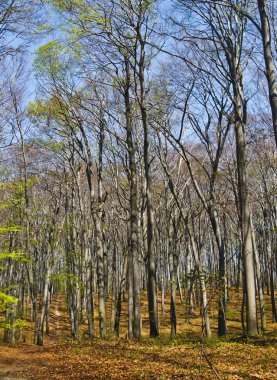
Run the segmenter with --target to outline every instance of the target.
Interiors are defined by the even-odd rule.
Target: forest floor
[[[277,325],[270,323],[270,309],[268,297],[266,307],[268,321],[266,334],[256,338],[246,340],[241,337],[240,308],[240,299],[235,292],[230,296],[229,310],[227,314],[228,333],[227,338],[216,338],[216,308],[211,308],[211,322],[213,333],[213,337],[207,341],[201,338],[201,319],[196,308],[196,315],[191,316],[188,323],[184,322],[185,315],[184,306],[179,302],[177,309],[178,321],[178,336],[174,339],[169,339],[169,299],[166,297],[164,315],[160,312],[160,337],[156,339],[147,338],[148,329],[146,300],[144,298],[142,307],[143,339],[139,342],[129,341],[125,338],[127,322],[126,313],[126,301],[123,306],[121,337],[116,339],[111,337],[107,341],[89,340],[86,336],[86,324],[81,329],[82,338],[80,342],[71,341],[69,331],[69,325],[66,308],[61,295],[53,301],[50,318],[50,335],[45,337],[44,347],[39,347],[31,343],[33,333],[31,325],[27,325],[23,335],[25,342],[17,345],[8,345],[0,344],[0,380],[27,379],[61,380],[66,379],[82,380],[99,379],[232,379],[264,379],[272,380],[277,379]]]

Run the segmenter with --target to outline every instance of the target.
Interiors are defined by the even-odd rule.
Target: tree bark
[[[238,180],[238,189],[240,212],[240,217],[242,237],[242,256],[244,264],[244,268],[246,299],[246,311],[247,333],[250,336],[255,336],[258,334],[257,325],[256,304],[255,283],[254,260],[253,256],[252,235],[250,219],[250,214],[247,178],[246,146],[245,137],[246,111],[246,104],[244,99],[242,79],[242,74],[239,67],[237,67],[237,62],[234,62],[234,56],[229,59],[231,78],[232,76],[233,84],[234,99],[233,101],[234,107],[236,146]]]
[[[138,214],[137,179],[137,171],[135,157],[135,148],[133,139],[132,122],[132,115],[130,97],[130,90],[131,84],[129,63],[125,58],[125,72],[126,76],[124,96],[125,104],[125,116],[126,122],[127,142],[129,161],[129,167],[130,175],[129,173],[130,193],[130,244],[129,253],[130,257],[128,261],[129,263],[129,297],[130,301],[129,310],[129,314],[132,319],[129,323],[129,336],[133,336],[137,339],[141,339],[141,326],[140,303],[140,281],[138,240]]]
[[[273,128],[275,138],[276,150],[277,148],[277,85],[275,68],[273,60],[271,44],[271,34],[270,25],[267,13],[265,1],[263,0],[257,0],[260,17],[261,23],[261,33],[263,45],[265,66],[266,66],[266,76],[268,85],[269,97],[270,104],[271,108]]]
[[[151,163],[150,148],[151,150],[149,128],[147,116],[146,99],[144,70],[145,72],[145,53],[144,48],[145,42],[143,41],[139,30],[138,33],[138,37],[140,44],[139,77],[140,91],[140,97],[139,101],[144,135],[144,144],[143,148],[144,164],[144,170],[146,186],[146,198],[147,220],[147,255],[148,277],[148,303],[150,327],[150,336],[155,337],[159,336],[157,303],[156,294],[156,269],[154,249],[154,220],[153,199],[152,180]]]

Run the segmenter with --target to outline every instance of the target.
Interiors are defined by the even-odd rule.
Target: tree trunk
[[[236,146],[238,180],[238,189],[240,212],[240,218],[242,238],[242,255],[244,266],[246,301],[246,312],[247,332],[248,336],[255,336],[258,334],[257,325],[256,304],[255,283],[254,260],[253,255],[252,236],[250,220],[250,214],[248,194],[246,151],[245,133],[246,117],[246,104],[244,98],[242,78],[242,73],[236,62],[237,57],[232,57],[229,59],[230,65],[230,70],[233,81],[233,86],[234,98],[233,102],[234,106]]]
[[[176,270],[175,259],[174,257],[177,253],[173,251],[177,248],[176,247],[174,239],[174,233],[171,220],[169,220],[169,232],[168,230],[169,238],[169,260],[170,282],[171,295],[170,306],[170,315],[171,329],[171,333],[170,335],[171,339],[175,338],[177,330],[176,304]]]
[[[263,290],[261,276],[261,272],[259,255],[256,243],[256,239],[254,230],[252,225],[252,221],[251,220],[252,236],[253,248],[255,265],[256,271],[257,284],[259,299],[260,306],[261,326],[262,332],[266,332],[266,320],[264,302],[263,294]]]
[[[146,104],[144,70],[145,59],[144,44],[141,40],[141,55],[139,65],[140,100],[140,106],[144,135],[144,145],[143,149],[144,161],[144,168],[146,188],[146,198],[147,220],[147,255],[148,277],[148,303],[150,327],[150,337],[156,337],[159,335],[158,322],[158,317],[156,293],[156,268],[154,250],[154,221],[153,200],[152,181],[150,149],[150,137],[147,116]]]
[[[139,263],[138,240],[138,210],[137,187],[137,171],[135,157],[135,149],[133,139],[130,96],[130,71],[127,59],[125,59],[126,80],[124,96],[125,102],[125,114],[126,122],[127,142],[129,159],[130,179],[129,177],[130,191],[130,244],[129,253],[130,257],[129,262],[129,269],[130,273],[129,278],[129,299],[132,295],[132,301],[130,298],[129,311],[129,315],[133,318],[129,323],[129,336],[132,335],[137,339],[141,339],[141,326],[140,303],[140,278]],[[132,325],[132,332],[131,329],[131,323]],[[133,309],[131,312],[131,306]]]
[[[40,318],[38,322],[37,337],[37,345],[42,346],[43,346],[43,336],[44,322],[46,314],[47,301],[48,297],[48,291],[50,279],[50,268],[48,267],[46,271],[44,283],[43,293],[42,298],[42,302]]]
[[[265,1],[263,0],[257,0],[259,11],[261,23],[261,33],[262,37],[264,54],[264,58],[266,69],[266,74],[268,86],[270,106],[271,106],[272,120],[275,139],[276,149],[277,147],[277,86],[274,62],[273,61],[271,45],[271,36],[270,25],[267,13]]]

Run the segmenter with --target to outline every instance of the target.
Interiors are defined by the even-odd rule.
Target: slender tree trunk
[[[114,332],[116,336],[119,336],[119,330],[121,317],[122,301],[123,293],[126,279],[127,265],[127,255],[124,255],[123,264],[123,270],[121,278],[119,285],[117,300],[116,305],[116,311],[114,328]]]
[[[270,273],[270,290],[271,300],[272,318],[272,322],[275,323],[277,322],[277,313],[275,297],[275,289],[274,282],[275,284],[274,277],[274,271],[273,258],[271,258]]]
[[[150,327],[150,337],[156,337],[159,335],[158,322],[158,317],[156,293],[156,269],[154,249],[154,219],[153,200],[152,181],[150,148],[151,150],[150,141],[150,136],[147,116],[144,73],[145,67],[144,68],[145,62],[144,42],[140,40],[141,46],[141,53],[139,65],[140,100],[140,107],[143,127],[144,135],[144,145],[143,149],[144,159],[144,167],[146,186],[146,197],[147,219],[147,255],[148,277],[148,303]]]
[[[266,74],[268,86],[270,106],[271,106],[272,120],[275,139],[276,149],[277,147],[277,92],[276,69],[273,60],[271,42],[271,33],[269,19],[267,13],[265,0],[257,0],[260,17],[261,23],[261,33],[262,37],[264,54],[264,58],[266,69]]]
[[[129,323],[129,335],[133,336],[137,339],[140,339],[141,335],[140,295],[140,278],[139,263],[138,240],[138,210],[137,187],[137,171],[135,157],[135,149],[133,139],[132,121],[130,95],[130,89],[131,85],[130,78],[130,70],[128,61],[125,58],[125,63],[126,79],[124,96],[125,104],[125,113],[128,151],[129,159],[129,165],[130,173],[129,177],[130,189],[130,246],[129,253],[130,257],[129,262],[129,296],[130,300],[129,309],[129,315],[132,319]]]
[[[200,285],[202,309],[202,313],[204,321],[204,327],[207,337],[210,337],[211,335],[210,321],[209,314],[209,306],[207,298],[207,293],[205,281],[203,272],[201,267],[201,263],[194,236],[193,236],[191,232],[188,227],[189,238],[190,237],[191,248],[193,253],[195,264],[196,269],[199,279]]]
[[[114,245],[112,261],[112,275],[111,284],[112,288],[111,291],[112,295],[111,304],[111,309],[110,326],[113,331],[114,327],[115,321],[116,303],[117,285],[117,241],[116,243],[117,234],[115,234],[114,239]]]
[[[129,339],[133,339],[133,332],[134,312],[134,297],[133,290],[134,274],[133,261],[133,257],[131,249],[129,249],[128,254],[128,337]]]
[[[85,262],[85,266],[86,270],[85,274],[86,284],[86,303],[87,303],[86,307],[87,311],[88,327],[88,333],[90,338],[94,338],[94,295],[93,274],[91,253],[88,244],[86,231],[83,231],[83,242]]]
[[[264,302],[263,294],[263,290],[261,276],[261,271],[259,255],[256,243],[256,239],[254,230],[252,225],[252,221],[251,220],[252,236],[253,248],[255,265],[256,271],[257,284],[258,290],[260,307],[261,325],[262,332],[266,332],[266,320]]]
[[[242,237],[242,255],[244,266],[246,301],[246,312],[247,332],[248,336],[254,336],[258,334],[257,325],[256,304],[255,283],[254,260],[253,255],[252,236],[250,220],[250,212],[248,196],[246,149],[245,135],[246,115],[246,104],[244,98],[241,69],[237,67],[236,57],[231,57],[229,60],[231,73],[233,82],[235,123],[236,148],[237,160],[238,184],[238,189],[240,212],[240,217]]]
[[[50,301],[51,303],[50,298],[50,292],[48,287],[48,293],[46,307],[46,327],[45,331],[47,336],[51,335],[50,334]]]
[[[177,330],[177,326],[176,305],[176,271],[174,255],[176,255],[175,248],[176,250],[176,246],[174,243],[174,232],[171,224],[170,222],[169,231],[169,260],[170,282],[171,293],[170,308],[170,316],[171,328],[171,332],[170,336],[172,339],[175,338]]]
[[[46,314],[47,301],[48,297],[48,291],[50,279],[50,267],[48,266],[46,271],[44,283],[42,298],[42,302],[40,318],[38,323],[37,336],[37,345],[42,346],[43,346],[43,338],[44,322]]]
[[[226,290],[227,286],[226,281],[226,266],[225,251],[224,242],[222,238],[220,226],[217,213],[213,205],[210,205],[209,210],[209,214],[213,230],[217,245],[219,254],[219,290],[220,294],[219,298],[218,321],[218,336],[225,336],[227,331],[226,326]]]

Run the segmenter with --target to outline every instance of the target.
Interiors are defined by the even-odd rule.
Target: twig
[[[208,357],[204,351],[204,347],[202,350],[202,354],[208,363],[210,367],[213,371],[216,376],[217,379],[220,380],[221,380],[221,378],[216,370]]]

